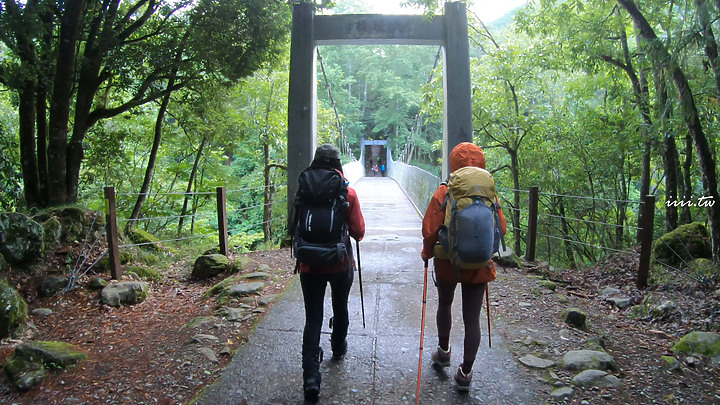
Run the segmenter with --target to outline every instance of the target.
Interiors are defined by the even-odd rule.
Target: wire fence
[[[282,206],[287,203],[287,199],[276,200],[245,206],[231,210],[227,210],[227,190],[223,187],[218,187],[215,192],[165,193],[157,193],[151,195],[194,197],[216,195],[217,208],[212,212],[202,212],[184,213],[177,215],[162,215],[125,219],[117,219],[116,196],[138,196],[142,193],[115,193],[114,187],[105,187],[106,224],[108,245],[107,251],[101,256],[110,255],[111,274],[114,279],[119,279],[122,274],[119,257],[119,250],[135,247],[162,246],[166,244],[200,240],[205,239],[216,239],[220,253],[229,255],[228,237],[232,236],[228,227],[228,215],[231,214],[243,224],[243,229],[251,230],[260,228],[263,235],[262,239],[267,240],[272,237],[271,233],[274,225],[286,223],[286,210],[282,209],[279,215],[271,210],[275,206]],[[131,226],[141,222],[147,227],[150,222],[178,223],[177,235],[171,236],[167,233],[156,240],[147,240],[137,239],[130,243],[120,243],[121,238],[117,227],[118,223]],[[275,190],[274,185],[270,185],[230,191],[246,197],[249,190]],[[193,222],[188,234],[183,234],[182,229],[183,223],[189,220]],[[200,223],[197,219],[202,219],[202,228],[204,232],[195,235],[195,226]],[[78,267],[74,274],[80,276],[85,261]],[[193,206],[190,210],[194,211],[199,207]],[[129,233],[133,235],[132,228],[128,228]],[[252,218],[262,217],[259,221]],[[208,229],[217,229],[208,233]],[[183,211],[187,208],[184,204]]]

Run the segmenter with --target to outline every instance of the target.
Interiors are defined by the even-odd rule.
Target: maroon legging
[[[486,287],[486,283],[471,284],[467,283],[461,283],[462,303],[462,311],[464,327],[464,345],[463,372],[469,372],[472,368],[481,340],[480,315]],[[450,331],[452,326],[452,304],[457,283],[444,283],[437,281],[438,297],[438,308],[436,318],[440,348],[447,350],[449,346]]]

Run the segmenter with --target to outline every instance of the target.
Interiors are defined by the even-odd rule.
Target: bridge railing
[[[418,167],[395,161],[391,161],[387,168],[387,176],[395,179],[419,211],[423,214],[427,207],[434,193],[441,181],[439,177]]]

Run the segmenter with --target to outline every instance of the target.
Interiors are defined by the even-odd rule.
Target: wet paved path
[[[360,294],[357,275],[350,295],[350,326],[348,339],[349,351],[344,361],[331,361],[328,321],[331,315],[330,294],[326,292],[325,315],[321,345],[325,352],[325,361],[321,364],[322,380],[320,404],[415,404],[422,304],[423,264],[420,258],[421,240],[421,217],[394,180],[386,178],[363,178],[355,184],[366,223],[366,237],[360,242],[366,329],[362,325]],[[299,280],[297,276],[253,332],[248,342],[237,351],[232,361],[215,384],[206,389],[196,404],[302,404],[302,375],[300,357],[304,311]],[[483,336],[475,367],[471,391],[467,394],[457,394],[453,377],[461,358],[455,353],[451,367],[437,373],[429,364],[437,341],[435,318],[437,295],[429,273],[420,402],[424,404],[538,404],[542,402],[534,393],[536,382],[528,381],[505,348],[501,337],[492,331],[493,349],[488,348],[486,323],[482,322]],[[451,343],[457,354],[462,352],[462,323],[458,288],[453,309],[454,319]]]

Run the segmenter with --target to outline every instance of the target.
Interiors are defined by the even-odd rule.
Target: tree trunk
[[[713,202],[713,206],[705,206],[708,217],[712,244],[713,258],[716,263],[720,262],[720,204],[716,204],[720,198],[718,191],[718,187],[716,171],[716,165],[712,152],[700,121],[694,98],[688,80],[678,64],[673,59],[663,44],[657,37],[653,29],[639,10],[633,0],[617,0],[619,4],[628,11],[640,33],[648,42],[650,54],[653,58],[655,63],[667,69],[672,78],[679,95],[679,101],[682,117],[686,124],[693,141],[702,173],[704,196]]]
[[[47,88],[41,79],[38,84],[36,103],[37,155],[37,160],[39,183],[39,192],[40,206],[47,206],[48,202],[48,166],[47,159],[48,147],[47,149],[48,135],[47,104]]]
[[[512,212],[512,221],[514,237],[514,250],[518,257],[522,255],[521,241],[520,218],[519,208],[520,206],[520,200],[519,167],[519,161],[516,150],[508,149],[511,160],[511,169],[514,188],[515,190],[513,198],[514,198],[513,203],[515,209]]]
[[[196,177],[200,161],[207,138],[206,136],[203,136],[202,140],[197,152],[188,183],[186,190],[186,194],[184,200],[178,225],[178,237],[181,236],[184,221],[184,217],[187,213],[189,202],[191,197],[191,193],[193,188],[194,181]]]
[[[81,15],[85,4],[85,0],[68,0],[65,4],[65,12],[62,16],[59,33],[57,53],[57,61],[50,107],[48,154],[48,161],[49,181],[48,188],[50,205],[59,205],[74,202],[70,197],[68,183],[68,134],[71,106],[71,97],[75,81],[74,78],[77,55],[76,54]]]
[[[660,123],[662,127],[664,146],[663,162],[664,166],[666,187],[665,185],[665,228],[668,233],[678,227],[678,211],[677,206],[672,203],[678,201],[678,179],[679,172],[677,164],[678,162],[678,153],[673,133],[668,130],[668,122],[670,115],[670,105],[668,102],[668,96],[665,77],[662,69],[654,69],[657,104],[656,113],[656,121]]]
[[[154,129],[154,136],[153,143],[148,161],[144,178],[140,191],[127,226],[127,231],[131,230],[135,223],[140,217],[141,210],[153,179],[154,169],[160,144],[161,144],[164,118],[172,93],[167,93],[162,100],[158,112]],[[170,88],[175,83],[172,77],[167,84]]]
[[[686,152],[686,157],[683,166],[683,176],[684,180],[683,185],[683,196],[685,200],[689,200],[692,196],[692,192],[693,188],[691,176],[691,169],[693,158],[693,143],[692,138],[689,133],[685,136],[686,146],[685,148]],[[692,223],[691,208],[687,205],[682,205],[680,213],[680,224],[687,224]]]
[[[263,221],[263,227],[264,241],[267,245],[271,238],[271,235],[272,203],[273,205],[270,175],[270,159],[269,142],[265,142],[263,146],[264,160],[264,188]]]
[[[41,206],[41,202],[38,167],[36,157],[35,124],[36,118],[35,103],[36,83],[33,79],[29,79],[25,83],[22,89],[19,93],[19,102],[18,111],[20,127],[19,125],[19,131],[21,166],[24,182],[24,194],[27,207],[36,207]]]
[[[720,66],[718,63],[718,46],[712,28],[713,19],[711,18],[708,10],[709,6],[707,0],[696,0],[697,11],[699,20],[701,25],[704,43],[704,47],[705,53],[712,68],[717,93],[720,97]]]

